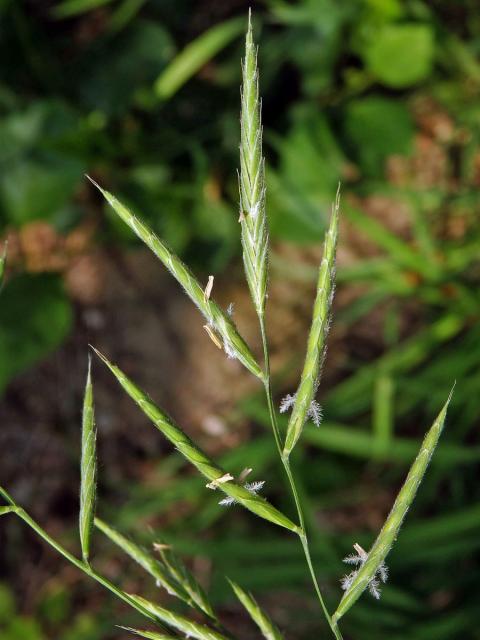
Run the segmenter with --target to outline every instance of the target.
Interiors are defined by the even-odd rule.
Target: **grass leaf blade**
[[[221,469],[202,452],[178,426],[174,424],[171,418],[165,413],[138,387],[115,365],[109,362],[107,358],[95,349],[97,354],[108,367],[126,392],[152,422],[186,459],[198,469],[210,482],[217,481],[225,476],[225,471]],[[250,492],[242,486],[231,481],[220,483],[217,487],[240,504],[260,517],[297,533],[299,528],[288,518],[260,496]]]
[[[82,555],[85,562],[89,561],[91,537],[92,533],[96,498],[96,478],[97,472],[96,449],[96,431],[93,398],[93,389],[91,377],[91,357],[89,357],[87,379],[85,389],[83,406],[82,427],[81,475],[79,524]]]
[[[165,100],[170,98],[202,67],[243,31],[243,19],[233,18],[218,25],[215,25],[186,46],[172,61],[155,82],[155,92],[160,99]]]
[[[367,587],[389,552],[397,536],[406,514],[415,497],[418,488],[422,480],[439,439],[444,425],[447,411],[453,392],[453,387],[448,399],[425,437],[419,452],[396,499],[391,511],[369,553],[366,561],[358,572],[355,578],[343,597],[333,617],[333,621],[338,621],[352,606]]]
[[[316,298],[314,305],[312,321],[307,347],[307,351],[299,387],[296,394],[291,416],[288,424],[283,455],[289,456],[300,436],[318,388],[325,351],[330,319],[331,304],[334,291],[335,262],[338,225],[339,203],[339,191],[338,189],[335,203],[333,207],[328,231],[325,236],[324,251],[318,277]]]
[[[229,580],[231,586],[240,602],[245,608],[253,620],[258,626],[266,640],[283,640],[283,637],[280,632],[267,615],[263,612],[254,598],[233,581]]]

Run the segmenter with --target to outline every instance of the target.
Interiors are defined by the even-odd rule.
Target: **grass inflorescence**
[[[205,477],[205,489],[223,494],[220,505],[240,504],[256,516],[297,536],[322,613],[332,635],[338,640],[342,638],[338,623],[367,589],[377,599],[388,574],[385,560],[399,533],[400,528],[425,473],[442,431],[451,394],[428,433],[387,518],[370,550],[366,551],[358,544],[353,545],[356,553],[344,559],[354,569],[341,580],[344,592],[334,613],[328,610],[318,582],[311,554],[303,503],[290,457],[302,435],[306,421],[310,418],[319,426],[321,411],[316,399],[325,352],[332,307],[340,199],[337,192],[325,238],[323,257],[319,268],[316,296],[304,363],[297,392],[284,399],[280,410],[293,409],[285,433],[281,432],[273,399],[265,315],[267,298],[269,246],[258,66],[251,19],[249,15],[244,58],[242,65],[240,169],[239,175],[241,236],[246,279],[258,318],[264,357],[262,368],[235,326],[228,311],[224,311],[212,300],[213,276],[209,277],[207,287],[202,287],[191,271],[152,230],[108,191],[96,185],[116,213],[165,265],[206,319],[205,329],[215,344],[229,356],[237,359],[263,384],[275,446],[286,476],[299,520],[295,522],[259,494],[265,483],[259,480],[246,482],[247,469],[237,479],[203,452],[169,416],[116,365],[95,349],[96,353],[131,399],[178,452]],[[79,523],[80,551],[77,556],[53,539],[14,499],[6,490],[0,487],[0,515],[16,515],[64,558],[108,590],[157,628],[153,631],[127,627],[122,628],[140,637],[156,640],[173,640],[181,635],[200,640],[234,640],[235,635],[224,628],[208,595],[169,545],[158,540],[152,551],[145,549],[95,514],[97,463],[96,434],[92,374],[89,360],[83,407]],[[136,594],[129,594],[93,568],[91,554],[91,541],[96,528],[122,552],[134,561],[163,589],[192,609],[196,616],[192,618]],[[233,592],[267,640],[282,640],[282,633],[253,597],[237,584],[230,582]],[[0,287],[3,279],[6,256],[4,251],[0,257]],[[204,622],[198,622],[198,615],[203,616]]]

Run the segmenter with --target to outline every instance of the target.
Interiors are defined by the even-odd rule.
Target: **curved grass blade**
[[[288,425],[284,448],[284,456],[289,456],[300,436],[319,385],[322,364],[326,349],[326,339],[329,327],[331,306],[334,290],[335,260],[338,225],[339,201],[339,191],[338,189],[335,203],[333,207],[328,231],[325,236],[324,252],[319,272],[316,297],[304,366],[301,376],[300,384],[296,393],[291,416]]]
[[[198,640],[228,640],[226,636],[199,623],[194,622],[179,614],[170,611],[140,596],[130,594],[131,598],[161,622],[184,634],[188,637]]]
[[[172,550],[170,546],[161,542],[156,542],[153,547],[159,552],[163,563],[170,573],[173,578],[179,583],[188,594],[193,602],[208,616],[217,622],[217,618],[215,614],[204,590],[200,584],[183,563]]]
[[[195,466],[210,482],[214,482],[225,477],[225,472],[207,457],[173,421],[170,417],[166,414],[138,387],[116,366],[108,361],[108,359],[95,349],[97,354],[109,368],[123,388],[152,422],[189,462]],[[237,502],[260,517],[294,532],[298,534],[299,528],[293,522],[260,496],[252,493],[242,486],[232,481],[226,481],[218,484],[218,488]]]
[[[263,612],[254,598],[243,590],[239,585],[230,580],[229,581],[237,597],[248,612],[261,631],[266,640],[283,640],[283,636],[267,615]]]
[[[162,633],[155,632],[144,630],[140,630],[128,627],[120,626],[120,628],[131,633],[148,640],[177,640],[178,636],[167,635]]]
[[[243,31],[243,19],[234,18],[213,27],[201,35],[183,49],[160,75],[155,83],[155,91],[158,97],[164,100],[171,98],[195,73]]]
[[[258,315],[264,316],[267,284],[268,240],[268,231],[265,206],[265,171],[262,150],[261,104],[259,96],[259,83],[257,63],[257,49],[253,41],[251,18],[250,12],[245,45],[245,58],[242,65],[243,83],[241,94],[241,114],[240,173],[239,178],[241,234],[245,272],[252,298]]]
[[[234,324],[227,314],[223,312],[215,302],[204,295],[204,291],[195,277],[184,263],[168,248],[164,242],[110,193],[103,189],[90,178],[89,179],[96,186],[116,213],[152,251],[166,267],[184,289],[186,293],[207,319],[207,327],[212,331],[220,336],[225,352],[229,355],[236,358],[254,375],[263,380],[263,373],[246,343],[239,334]]]
[[[54,17],[58,19],[70,18],[98,8],[113,2],[115,0],[65,0],[54,7],[51,12]]]
[[[83,560],[88,563],[89,559],[91,538],[92,533],[96,498],[96,476],[97,472],[96,451],[96,431],[93,398],[93,388],[91,378],[91,358],[89,354],[87,379],[84,396],[82,423],[81,479],[80,500],[79,528]]]
[[[397,537],[399,531],[406,514],[415,497],[418,488],[423,478],[444,426],[447,411],[453,392],[453,387],[445,404],[425,437],[420,450],[395,501],[394,505],[369,553],[368,558],[358,572],[355,578],[343,597],[333,617],[334,622],[338,621],[351,607],[367,587],[384,561]]]
[[[94,521],[96,527],[110,539],[115,544],[136,562],[148,573],[155,578],[159,586],[163,587],[172,595],[176,596],[189,604],[192,604],[188,594],[178,582],[172,578],[168,570],[157,560],[150,555],[147,551],[120,533],[97,516]]]

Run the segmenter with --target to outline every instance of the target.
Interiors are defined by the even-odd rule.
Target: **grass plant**
[[[206,329],[215,344],[224,350],[227,357],[238,359],[263,385],[274,443],[289,486],[297,514],[295,522],[259,494],[264,482],[245,482],[246,477],[235,477],[203,452],[166,413],[114,364],[98,351],[94,350],[132,400],[183,457],[206,478],[206,488],[225,495],[220,505],[238,504],[263,519],[286,530],[298,538],[322,614],[331,635],[339,640],[343,637],[338,624],[366,589],[379,598],[380,584],[387,579],[386,558],[399,533],[400,527],[420,485],[438,441],[445,421],[449,397],[428,433],[380,533],[368,552],[356,544],[356,555],[347,557],[345,561],[358,567],[341,581],[345,591],[334,613],[328,609],[316,576],[306,524],[305,510],[291,456],[309,418],[313,419],[322,435],[321,410],[316,399],[325,354],[334,288],[335,260],[340,200],[338,190],[325,239],[323,257],[319,270],[316,296],[304,364],[298,388],[283,401],[281,410],[293,409],[285,431],[280,428],[273,399],[265,311],[268,294],[268,265],[269,243],[257,56],[257,50],[253,40],[252,24],[249,17],[244,61],[242,66],[240,170],[239,175],[240,205],[239,219],[246,279],[257,315],[262,338],[264,362],[261,366],[235,326],[229,313],[221,309],[211,298],[213,280],[204,288],[184,264],[149,227],[106,190],[96,185],[116,213],[153,252],[176,279],[206,319]],[[102,585],[158,629],[151,631],[123,627],[137,636],[159,640],[184,636],[201,640],[232,640],[236,637],[224,627],[208,597],[198,582],[168,545],[157,543],[155,556],[96,516],[96,474],[97,464],[93,390],[89,359],[83,410],[79,529],[81,556],[75,555],[58,543],[1,487],[0,492],[4,505],[0,507],[0,515],[13,514],[20,518],[53,548],[85,574]],[[90,551],[94,527],[102,533],[124,553],[140,565],[163,588],[204,617],[204,622],[199,622],[115,585],[93,568]],[[251,595],[235,583],[231,583],[234,593],[267,640],[281,640],[284,636]],[[338,427],[325,425],[325,436],[338,441]],[[402,252],[399,257],[409,265],[413,257]],[[0,280],[3,275],[4,256],[0,261]],[[410,456],[411,448],[401,454]],[[399,253],[396,244],[388,244]]]

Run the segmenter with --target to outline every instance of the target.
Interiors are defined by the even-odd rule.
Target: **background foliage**
[[[415,453],[417,442],[438,411],[454,378],[458,381],[442,445],[391,557],[391,579],[379,604],[365,598],[344,620],[346,635],[355,638],[477,638],[479,519],[478,496],[480,354],[479,291],[480,77],[480,24],[475,2],[372,0],[271,0],[253,4],[260,59],[266,146],[269,215],[276,249],[271,259],[275,278],[289,288],[293,314],[310,301],[326,219],[339,178],[344,188],[338,271],[339,292],[323,402],[325,420],[320,429],[307,428],[300,462],[318,570],[332,600],[338,599],[341,559],[356,541],[368,548]],[[239,249],[236,169],[238,165],[240,60],[247,3],[155,0],[67,0],[63,2],[1,0],[0,5],[0,235],[9,238],[9,272],[0,305],[0,388],[4,393],[2,428],[34,428],[37,405],[22,398],[31,383],[47,385],[52,367],[65,371],[51,353],[61,345],[65,358],[74,339],[85,347],[106,295],[99,293],[103,258],[121,265],[136,242],[102,205],[84,179],[86,171],[136,209],[200,273],[223,273],[236,280]],[[174,538],[207,580],[228,621],[239,616],[225,587],[223,574],[254,590],[289,638],[308,638],[318,629],[314,606],[309,607],[301,557],[292,542],[234,509],[225,514],[169,450],[154,458],[148,441],[122,435],[116,451],[134,446],[136,472],[110,458],[102,469],[104,508],[119,525],[150,541],[149,524]],[[29,537],[2,522],[2,546],[10,555],[1,572],[6,584],[0,592],[0,627],[7,638],[121,638],[112,623],[118,616],[96,592],[83,590],[67,570],[36,592],[15,568],[26,553],[32,572],[41,551],[24,551]],[[253,466],[272,488],[282,486],[266,426],[266,409],[249,389],[224,418],[235,425],[241,415],[249,418],[246,437],[219,451],[233,467]],[[41,418],[68,449],[61,483],[75,479],[76,426],[63,427],[56,411]],[[67,492],[44,506],[43,516],[67,533],[76,494]],[[303,357],[301,349],[277,366],[278,388],[290,390]],[[78,405],[79,385],[72,381],[50,404]],[[3,471],[16,480],[18,497],[43,498],[20,483],[25,467]],[[178,370],[178,357],[156,363]],[[286,500],[279,491],[273,498],[288,511]],[[20,463],[25,443],[14,440]],[[294,613],[300,602],[305,611],[300,622]],[[111,558],[112,575],[124,575]],[[110,298],[111,314],[122,314]],[[42,569],[56,572],[52,559]],[[276,342],[286,342],[277,327]]]

